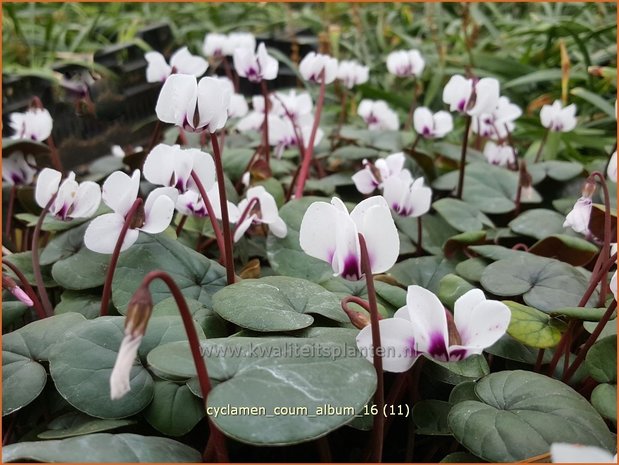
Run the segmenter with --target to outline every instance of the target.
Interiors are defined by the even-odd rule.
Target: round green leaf
[[[588,285],[588,280],[586,274],[565,263],[549,259],[526,254],[507,259],[500,260],[489,265],[482,274],[481,284],[487,291],[500,296],[517,296],[522,295],[526,304],[544,311],[548,311],[564,307],[572,307],[577,306]]]
[[[177,437],[181,436],[191,431],[196,424],[205,416],[205,409],[202,401],[191,393],[188,386],[184,385],[179,385],[173,382],[167,381],[156,381],[154,387],[154,396],[152,401],[143,413],[149,424],[162,433],[170,436]]]
[[[14,264],[21,271],[28,282],[32,283],[36,282],[33,271],[32,262],[32,254],[31,250],[26,252],[14,253],[9,255],[3,256],[1,260]],[[54,287],[56,284],[51,275],[51,266],[47,265],[41,265],[41,271],[44,285],[47,287]],[[16,281],[19,285],[20,281],[17,277],[11,270],[7,268],[6,274]]]
[[[7,327],[16,322],[31,308],[21,302],[16,300],[6,300],[3,295],[2,306],[2,324],[3,328]]]
[[[617,379],[617,339],[614,335],[597,341],[590,349],[587,353],[585,361],[591,377],[601,383],[616,383]]]
[[[476,231],[482,230],[486,226],[491,228],[494,227],[493,223],[486,215],[482,213],[475,207],[460,200],[449,198],[443,198],[433,203],[433,207],[449,225],[461,232]]]
[[[125,433],[117,434],[98,433],[60,440],[25,442],[18,443],[3,447],[3,462],[28,462],[32,461],[45,462],[82,462],[86,460],[95,462],[201,462],[201,455],[198,451],[172,439],[166,438]]]
[[[531,175],[533,184],[536,184],[540,182],[546,177],[559,181],[567,181],[577,176],[582,173],[583,167],[580,163],[555,160],[551,160],[529,165],[527,168]]]
[[[349,342],[334,342],[324,337],[313,338],[251,338],[239,337],[210,340],[203,344],[203,352],[207,361],[210,378],[221,382],[209,393],[207,414],[225,434],[242,442],[259,445],[287,445],[311,440],[321,437],[347,423],[363,410],[375,390],[376,378],[373,366],[366,360],[358,356],[356,346]],[[172,343],[161,346],[150,352],[147,362],[158,370],[189,378],[195,376],[195,370],[186,343]],[[222,410],[227,407],[248,407],[245,411]],[[282,407],[295,410],[287,413],[275,410]],[[337,409],[329,414],[328,405]]]
[[[565,330],[565,324],[534,308],[530,307],[511,301],[503,301],[509,308],[511,312],[511,318],[507,332],[515,339],[531,347],[538,348],[548,348],[553,347],[560,341],[562,334],[562,330]]]
[[[70,412],[51,421],[48,425],[48,430],[38,434],[37,437],[41,439],[61,439],[113,430],[137,423],[133,420],[124,419],[118,420],[107,420],[94,418],[79,412]]]
[[[437,295],[443,304],[452,309],[454,308],[455,301],[465,293],[475,288],[467,281],[454,274],[447,274],[440,280],[439,285],[438,293]]]
[[[114,304],[122,314],[126,310],[126,306],[148,272],[159,269],[164,270],[172,277],[185,296],[197,300],[210,307],[212,295],[225,285],[225,270],[220,265],[191,249],[164,235],[152,235],[141,233],[137,242],[129,249],[121,254],[115,274],[112,287]],[[162,282],[156,279],[149,287],[155,304],[171,296],[167,286]]]
[[[477,383],[475,391],[481,401],[465,401],[453,406],[448,416],[449,426],[457,440],[472,453],[489,462],[514,462],[547,452],[553,442],[565,442],[596,446],[609,450],[615,450],[615,439],[603,420],[587,400],[564,383],[533,372],[521,371],[504,371],[488,375]]]
[[[275,273],[292,277],[307,279],[313,282],[320,282],[332,276],[333,272],[330,265],[325,262],[309,256],[301,249],[299,241],[299,230],[304,215],[309,205],[317,201],[329,202],[330,199],[315,197],[305,197],[286,203],[279,211],[280,216],[286,223],[288,230],[286,237],[282,238],[269,234],[267,238],[267,254],[269,262]]]
[[[264,332],[287,331],[304,328],[311,325],[315,319],[309,313],[321,315],[339,322],[349,322],[348,318],[341,308],[339,299],[332,293],[326,290],[320,285],[301,279],[282,276],[274,276],[258,279],[248,279],[226,287],[213,296],[213,308],[221,317],[243,328]]]
[[[93,292],[66,290],[61,294],[60,301],[56,306],[54,312],[56,315],[68,313],[79,313],[88,319],[93,319],[98,317],[100,313],[101,301],[102,297],[100,291]]]
[[[488,261],[482,258],[477,257],[475,258],[471,258],[458,263],[455,269],[456,273],[465,279],[471,282],[479,282],[484,270],[488,264]]]
[[[451,237],[458,234],[458,230],[449,225],[440,215],[425,214],[422,218],[402,217],[393,213],[395,223],[400,233],[401,253],[410,253],[417,250],[418,236],[418,221],[421,220],[422,224],[422,249],[433,255],[442,255],[444,243]],[[411,250],[406,252],[406,247]]]
[[[2,353],[2,415],[5,416],[15,412],[30,403],[39,396],[46,384],[47,376],[45,369],[38,363],[22,355],[7,351],[5,349]]]
[[[145,368],[136,361],[131,371],[130,392],[120,399],[111,401],[109,380],[124,333],[124,317],[102,317],[95,320],[88,320],[74,327],[66,333],[64,339],[53,345],[49,356],[50,372],[58,391],[69,403],[82,412],[98,418],[113,419],[128,417],[141,411],[149,404],[153,396],[153,380]]]
[[[207,338],[225,337],[227,334],[227,322],[214,312],[214,311],[195,299],[191,299],[187,298],[186,301],[190,311],[195,321],[199,324]],[[172,296],[156,304],[153,309],[152,317],[165,316],[180,316],[179,311],[175,300]]]
[[[429,376],[441,382],[453,385],[457,385],[465,381],[475,380],[487,375],[490,371],[488,364],[484,356],[480,354],[471,356],[459,361],[444,362],[428,358],[423,369]]]
[[[563,226],[565,220],[565,216],[553,210],[543,209],[532,209],[524,212],[509,223],[510,229],[518,234],[533,237],[537,239],[542,239],[553,234],[560,234],[567,231]]]
[[[407,286],[413,284],[421,286],[435,293],[438,292],[441,279],[454,271],[454,263],[441,257],[430,256],[414,258],[405,260],[396,264],[389,272],[394,277],[402,284]]]
[[[475,389],[476,381],[465,381],[456,385],[452,390],[449,397],[449,403],[453,405],[467,400],[479,400],[475,393]]]
[[[104,284],[109,263],[111,256],[106,254],[100,254],[87,249],[83,243],[78,252],[66,258],[56,261],[52,267],[52,276],[57,283],[66,289],[77,290],[89,289],[101,286]]]
[[[611,420],[616,423],[617,421],[617,386],[613,384],[604,383],[597,386],[591,393],[591,402],[594,407],[603,417]]]

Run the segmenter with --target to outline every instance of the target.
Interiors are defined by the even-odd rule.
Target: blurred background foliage
[[[516,134],[532,141],[542,136],[538,115],[541,106],[559,98],[578,105],[578,115],[587,115],[576,132],[565,137],[567,158],[582,159],[583,148],[590,148],[600,154],[614,137],[614,102],[616,98],[616,3],[610,3],[368,3],[122,3],[35,3],[3,4],[3,73],[40,75],[55,79],[49,65],[62,61],[93,65],[93,52],[108,45],[135,42],[146,50],[148,46],[135,35],[142,27],[165,22],[171,26],[177,46],[188,45],[193,53],[200,53],[205,33],[247,30],[261,37],[314,41],[319,49],[341,58],[353,58],[370,66],[370,82],[360,88],[361,97],[383,99],[403,112],[409,107],[413,83],[409,80],[398,79],[386,73],[385,58],[390,51],[401,48],[418,48],[427,62],[419,91],[423,104],[435,108],[442,107],[441,96],[442,87],[450,75],[467,71],[478,76],[494,76],[500,80],[502,92],[525,110]],[[596,130],[613,133],[610,138],[602,137]],[[278,60],[299,59],[278,54]]]

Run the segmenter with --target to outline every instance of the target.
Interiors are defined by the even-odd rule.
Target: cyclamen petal
[[[39,174],[37,180],[35,191],[35,199],[38,205],[43,208],[48,204],[52,197],[58,190],[62,176],[60,172],[50,168],[44,168]]]
[[[41,108],[32,108],[23,113],[12,113],[10,116],[10,126],[16,132],[10,137],[14,139],[26,139],[41,142],[47,140],[51,134],[53,126],[53,120],[48,110]]]
[[[387,68],[390,73],[400,77],[411,76],[420,76],[425,66],[425,61],[418,50],[409,50],[407,51],[396,51],[389,54],[387,58]]]
[[[110,396],[111,400],[116,400],[125,396],[130,390],[130,383],[131,371],[134,365],[137,365],[136,359],[142,336],[136,336],[129,334],[125,334],[120,347],[110,378]]]
[[[577,120],[575,115],[576,111],[576,107],[573,103],[564,108],[560,100],[555,100],[552,105],[544,105],[540,112],[540,119],[543,126],[554,132],[568,132],[572,130],[576,127]]]
[[[399,373],[404,372],[411,368],[420,355],[415,348],[416,345],[412,334],[414,330],[410,321],[399,321],[395,318],[379,320],[379,325],[383,354],[382,361],[384,370],[390,372]],[[360,331],[356,338],[357,346],[363,356],[370,361],[373,361],[373,350],[371,330],[371,325],[368,325]]]
[[[263,80],[272,80],[277,77],[278,69],[278,61],[269,55],[264,44],[261,42],[256,51],[245,48],[237,48],[234,52],[234,67],[239,76],[246,78],[251,82],[260,82]]]
[[[601,448],[593,446],[582,445],[563,443],[553,443],[550,449],[551,459],[553,463],[617,463],[617,455],[613,456],[611,452]]]
[[[84,245],[91,251],[104,254],[112,254],[125,221],[125,217],[115,213],[109,213],[97,217],[92,220],[85,231],[84,240]],[[139,235],[139,231],[135,229],[128,229],[125,238],[121,247],[121,251],[125,251],[135,243]]]
[[[303,78],[306,80],[318,83],[321,82],[320,74],[324,72],[324,78],[325,84],[330,84],[336,79],[338,70],[338,63],[337,59],[325,54],[320,54],[313,52],[309,52],[301,61],[299,65],[299,71]]]
[[[582,234],[588,233],[592,207],[592,200],[586,197],[582,197],[578,199],[573,208],[567,215],[563,227],[571,227],[576,232]]]
[[[341,61],[338,66],[337,74],[337,78],[342,81],[347,88],[351,89],[356,85],[362,84],[368,81],[369,77],[369,68],[360,64],[355,61]]]
[[[107,178],[102,187],[102,198],[105,204],[122,217],[126,216],[134,202],[137,198],[139,190],[140,176],[140,170],[135,170],[130,178],[126,173],[118,171],[114,172]]]
[[[31,166],[21,152],[15,152],[8,157],[3,159],[2,164],[2,177],[6,185],[12,186],[15,185],[27,185],[32,182],[36,173],[36,169]]]
[[[208,62],[203,58],[199,56],[191,54],[186,46],[185,46],[175,52],[170,59],[170,66],[178,72],[178,73],[192,75],[199,77],[205,73],[208,67]]]
[[[608,164],[607,171],[607,178],[612,181],[616,183],[617,181],[617,151],[615,151],[612,155]]]
[[[153,190],[149,195],[144,204],[145,219],[143,224],[139,229],[144,232],[153,234],[157,234],[164,231],[170,224],[173,217],[175,204],[178,194],[177,189],[166,187],[162,187]]]

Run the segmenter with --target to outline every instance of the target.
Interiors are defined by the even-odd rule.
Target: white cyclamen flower
[[[415,109],[413,117],[414,128],[418,135],[428,139],[437,138],[441,138],[453,130],[453,120],[451,114],[445,111],[439,111],[433,114],[427,107],[419,107]]]
[[[337,72],[337,79],[341,80],[348,89],[352,89],[356,85],[362,84],[368,81],[369,77],[369,67],[362,65],[355,61],[340,61]]]
[[[313,118],[312,114],[313,106],[312,98],[308,92],[298,92],[295,90],[291,90],[286,93],[277,91],[272,99],[272,112],[281,117],[286,117],[291,119],[298,124],[304,124],[309,122],[313,122]]]
[[[377,159],[373,164],[363,159],[364,168],[353,175],[352,179],[357,189],[364,194],[370,194],[377,188],[382,188],[384,181],[392,176],[399,176],[402,171],[408,171],[404,168],[405,156],[403,152],[399,152],[390,155],[385,158]]]
[[[228,36],[224,34],[214,33],[207,33],[204,38],[202,52],[204,56],[211,57],[221,57],[225,55],[228,40]]]
[[[272,233],[279,238],[284,238],[287,234],[287,225],[279,215],[277,206],[274,197],[262,186],[256,186],[249,189],[246,194],[246,198],[240,201],[237,208],[242,218],[241,222],[238,224],[234,234],[234,242],[238,241],[253,223],[267,225]]]
[[[27,185],[32,182],[36,173],[36,169],[33,167],[34,163],[33,157],[31,155],[27,160],[21,152],[16,152],[7,157],[2,160],[2,177],[6,185],[10,186],[17,185]]]
[[[179,195],[176,201],[176,210],[185,215],[203,218],[209,216],[204,201],[199,193],[194,190],[188,190]],[[222,215],[218,185],[216,181],[211,188],[206,193],[210,202],[215,218],[222,221]],[[237,206],[227,200],[228,214],[228,218],[231,223],[236,223],[240,214]]]
[[[164,122],[174,124],[191,132],[207,131],[213,133],[224,127],[228,117],[228,110],[230,103],[231,94],[227,86],[217,79],[209,77],[204,77],[198,82],[194,75],[173,74],[167,79],[162,88],[155,108],[158,118]]]
[[[443,101],[450,106],[450,111],[457,111],[461,113],[465,113],[471,116],[478,116],[485,113],[490,113],[496,108],[499,98],[499,81],[493,78],[468,79],[460,75],[454,75],[450,79],[443,90]]]
[[[617,151],[615,151],[612,155],[609,161],[607,169],[607,178],[612,181],[616,183],[617,181]]]
[[[592,208],[592,202],[591,198],[582,196],[578,199],[573,208],[567,215],[563,227],[571,227],[576,232],[582,234],[587,234],[589,231],[589,225]]]
[[[289,118],[279,117],[269,117],[269,145],[276,147],[275,155],[279,159],[284,150],[295,146],[305,148],[305,143],[310,141],[312,127],[312,122],[306,122],[297,126],[297,132]],[[314,139],[314,148],[320,143],[324,135],[324,131],[318,127]],[[302,140],[297,140],[299,135]]]
[[[510,102],[507,97],[501,96],[498,101],[496,107],[492,112],[482,114],[472,119],[472,131],[484,137],[503,139],[508,135],[508,132],[512,132],[515,127],[514,121],[522,115],[522,110],[516,105]]]
[[[234,64],[237,74],[242,77],[246,78],[251,82],[260,82],[263,80],[274,80],[277,76],[279,65],[277,60],[268,54],[264,43],[260,43],[255,53],[252,49],[238,48],[234,51]]]
[[[38,177],[35,192],[35,199],[38,205],[43,208],[50,202],[54,194],[57,194],[48,211],[57,218],[63,220],[78,218],[87,218],[93,215],[99,206],[101,199],[101,190],[98,184],[91,181],[85,181],[78,184],[75,180],[75,172],[70,172],[66,179],[61,183],[61,173],[53,169],[45,168],[40,173]]]
[[[425,61],[418,50],[409,50],[407,51],[395,51],[389,54],[387,58],[387,68],[390,73],[399,77],[414,76],[420,76],[425,66]]]
[[[552,463],[617,463],[617,456],[606,450],[598,447],[564,443],[552,443],[550,451]]]
[[[438,297],[431,292],[417,285],[408,286],[406,305],[395,313],[394,318],[379,320],[382,345],[385,349],[383,360],[384,370],[392,372],[406,372],[420,355],[425,354],[438,361],[458,361],[481,352],[492,345],[505,334],[511,318],[511,313],[508,307],[500,301],[487,300],[481,290],[475,289],[469,291],[456,300],[453,318],[457,340],[451,340],[446,311]],[[368,359],[372,360],[372,347],[371,324],[360,331],[357,337],[357,345]]]
[[[575,114],[576,112],[576,108],[575,104],[568,105],[564,109],[560,100],[555,100],[552,105],[544,105],[540,112],[541,125],[553,132],[569,132],[575,128],[577,122]]]
[[[198,191],[197,185],[190,174],[194,171],[205,189],[209,190],[215,182],[216,176],[214,162],[210,154],[203,152],[198,149],[183,149],[178,145],[171,146],[164,144],[159,144],[153,148],[145,160],[143,168],[144,177],[151,183],[174,188],[183,193],[190,189]]]
[[[364,99],[360,103],[357,111],[358,115],[362,117],[370,130],[399,130],[399,119],[397,113],[390,108],[383,100],[375,101]]]
[[[170,75],[174,73],[192,75],[199,77],[205,73],[208,67],[208,63],[204,58],[191,54],[186,46],[177,51],[171,56],[169,66],[162,54],[156,51],[148,52],[145,55],[148,65],[146,71],[146,76],[147,82],[164,82]]]
[[[424,186],[424,179],[420,177],[416,180],[412,178],[410,173],[407,169],[398,176],[392,176],[383,182],[383,195],[389,206],[397,213],[401,216],[408,217],[418,217],[428,212],[431,204],[432,191],[430,187]]]
[[[96,217],[89,225],[85,232],[84,243],[87,248],[95,252],[109,254],[113,252],[126,218],[138,195],[140,179],[140,171],[136,169],[131,177],[120,171],[112,173],[103,184],[102,193],[102,198],[105,204],[114,212]],[[127,249],[137,241],[140,231],[152,234],[157,234],[165,230],[169,225],[173,217],[174,207],[178,192],[175,188],[167,187],[153,189],[144,203],[143,208],[135,217],[127,232],[121,247],[121,252]]]
[[[364,276],[361,267],[361,252],[358,234],[362,234],[367,247],[372,274],[388,271],[395,263],[399,253],[399,239],[398,232],[385,199],[379,196],[375,196],[362,201],[349,213],[343,202],[335,197],[328,203],[319,201],[310,205],[303,218],[300,229],[299,238],[301,247],[306,254],[329,263],[334,271],[334,276],[339,276],[351,280],[359,280]]]
[[[484,147],[483,153],[487,161],[491,164],[499,166],[507,166],[515,164],[514,150],[511,146],[505,145],[498,145],[491,141],[487,141]]]
[[[51,135],[53,124],[52,118],[49,112],[43,108],[32,108],[23,113],[10,113],[10,127],[16,132],[10,137],[13,139],[26,139],[41,142],[47,140]]]
[[[330,84],[336,79],[338,70],[338,63],[337,59],[325,54],[318,54],[314,52],[309,52],[301,61],[299,65],[299,72],[305,80],[320,83],[321,81],[321,75],[324,70],[324,78],[325,84]]]
[[[253,34],[246,32],[234,32],[229,34],[228,34],[226,46],[224,50],[224,54],[228,56],[233,56],[236,49],[246,49],[252,51],[256,49],[256,42],[255,37]]]

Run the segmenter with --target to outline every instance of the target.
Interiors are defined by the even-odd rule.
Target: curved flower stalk
[[[424,186],[424,179],[421,177],[414,180],[407,169],[399,176],[392,176],[385,180],[383,184],[383,196],[391,208],[400,216],[417,218],[429,211],[431,203],[432,191],[430,187]]]
[[[338,72],[338,60],[328,55],[313,52],[309,52],[301,61],[299,64],[299,71],[303,78],[308,81],[317,83],[321,83],[322,80],[321,75],[324,71],[324,80],[325,84],[330,84],[336,79]]]
[[[246,48],[236,48],[233,55],[234,59],[234,66],[237,73],[240,77],[246,78],[251,82],[258,83],[264,80],[272,80],[276,78],[278,73],[279,65],[278,61],[269,55],[264,44],[260,43],[256,51]]]
[[[50,168],[45,168],[39,173],[35,190],[35,201],[40,207],[45,208],[49,203],[49,212],[60,220],[70,220],[76,218],[89,218],[94,214],[99,206],[101,199],[101,190],[98,184],[91,181],[87,181],[80,183],[75,182],[75,173],[71,171],[61,184],[62,173]]]
[[[397,230],[385,199],[379,196],[375,196],[362,201],[349,213],[343,202],[335,196],[330,203],[316,202],[310,205],[303,218],[299,234],[300,245],[304,252],[311,256],[327,262],[332,266],[335,275],[351,280],[360,280],[364,275],[361,268],[361,254],[358,235],[363,235],[367,244],[370,260],[371,273],[383,273],[394,265],[399,253],[399,239]]]
[[[277,206],[274,197],[262,186],[256,186],[248,189],[245,199],[241,200],[238,205],[238,210],[240,213],[237,226],[234,233],[234,242],[239,241],[252,224],[263,224],[268,226],[273,235],[279,238],[284,238],[287,234],[287,225],[279,215]]]
[[[199,77],[205,73],[208,67],[208,63],[204,58],[191,54],[187,47],[183,47],[171,55],[169,65],[166,61],[164,56],[160,53],[155,51],[147,52],[144,57],[148,63],[146,71],[146,78],[147,82],[164,82],[168,77],[174,73],[192,75]]]
[[[21,152],[15,152],[8,157],[2,159],[2,177],[6,185],[11,186],[31,184],[37,171],[35,167],[35,162],[32,156],[25,157]]]
[[[425,67],[425,61],[424,59],[418,50],[411,49],[406,51],[403,50],[391,52],[387,57],[387,68],[390,74],[400,77],[417,77],[421,75]]]
[[[607,179],[611,180],[611,181],[616,183],[617,181],[617,151],[615,150],[611,156],[608,165],[606,172],[607,174]]]
[[[373,131],[390,130],[394,131],[399,129],[399,118],[396,112],[391,109],[387,104],[387,103],[381,100],[375,101],[365,99],[360,102],[357,112],[360,117],[362,117],[368,126],[368,129]]]
[[[123,226],[129,218],[129,214],[138,197],[140,178],[140,171],[136,169],[131,177],[120,171],[112,173],[103,184],[102,193],[103,202],[112,209],[113,213],[104,214],[97,217],[91,222],[86,230],[83,243],[91,250],[98,253],[108,254],[112,253],[120,237]],[[120,246],[120,251],[126,250],[134,244],[138,237],[140,231],[152,234],[162,233],[170,224],[173,214],[175,201],[178,194],[176,189],[169,187],[161,187],[153,190],[146,199],[143,209],[132,218],[125,237]]]
[[[10,137],[13,139],[25,139],[42,142],[48,139],[51,135],[53,124],[53,120],[48,110],[42,107],[35,106],[22,113],[16,112],[10,114],[10,120],[9,124],[15,133]]]
[[[540,116],[541,124],[550,131],[557,132],[568,132],[573,130],[576,126],[577,121],[575,116],[576,112],[576,105],[573,104],[563,107],[560,100],[555,100],[552,105],[544,105],[540,112]]]
[[[498,166],[511,166],[515,164],[516,160],[514,154],[514,148],[508,145],[501,144],[497,145],[492,141],[487,141],[483,149],[483,153],[488,163]]]
[[[352,89],[356,85],[362,84],[368,81],[369,77],[369,67],[360,64],[353,60],[344,60],[339,63],[336,76],[348,89]]]
[[[506,96],[500,96],[495,107],[491,112],[482,114],[472,119],[471,129],[475,133],[483,137],[492,138],[500,141],[506,139],[515,127],[514,121],[522,115],[522,111],[519,106],[513,104]]]
[[[371,194],[377,188],[382,188],[384,181],[393,176],[399,176],[404,172],[409,172],[404,168],[405,156],[403,152],[399,152],[390,155],[384,158],[378,159],[373,163],[363,159],[364,168],[353,175],[352,179],[358,191],[364,194]]]
[[[551,460],[554,463],[617,463],[617,454],[614,455],[610,452],[598,447],[564,443],[553,443],[550,450]]]
[[[427,107],[419,107],[415,109],[413,116],[413,126],[417,135],[427,139],[442,138],[453,130],[453,120],[451,114],[445,111],[439,111],[433,114]]]
[[[173,74],[165,82],[159,95],[155,110],[159,120],[176,125],[185,130],[192,132],[198,132],[207,131],[212,133],[224,127],[228,117],[228,108],[230,104],[231,93],[228,87],[219,80],[211,77],[204,77],[198,82],[195,76],[182,74]]]
[[[511,313],[508,307],[500,301],[487,300],[481,290],[475,289],[469,291],[456,300],[454,308],[453,322],[449,323],[447,312],[436,295],[420,286],[414,285],[408,287],[407,298],[407,305],[398,310],[393,318],[380,320],[379,324],[382,339],[390,343],[385,345],[394,349],[385,351],[384,366],[387,371],[396,372],[404,372],[411,368],[418,357],[423,354],[440,361],[458,361],[475,354],[480,354],[504,335],[510,322]],[[371,326],[362,329],[357,337],[357,344],[360,350],[367,355],[371,352]]]

